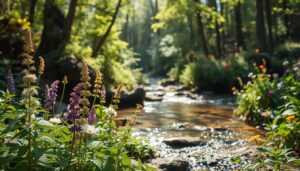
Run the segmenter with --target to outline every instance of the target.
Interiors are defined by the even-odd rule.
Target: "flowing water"
[[[148,137],[151,145],[155,148],[160,158],[166,158],[172,156],[178,156],[182,159],[188,161],[190,166],[190,170],[235,170],[249,164],[249,158],[255,154],[255,147],[246,140],[253,135],[264,134],[261,130],[246,124],[233,115],[235,100],[233,96],[218,96],[214,95],[200,96],[190,98],[185,91],[179,92],[175,90],[179,87],[174,86],[162,87],[158,85],[156,80],[153,80],[151,85],[145,87],[148,96],[160,97],[163,101],[146,101],[144,104],[143,114],[138,116],[134,135]],[[165,139],[175,138],[180,139],[186,139],[186,137],[198,138],[202,141],[201,145],[181,148],[176,148],[169,146],[164,143]],[[135,109],[128,109],[119,111],[119,117],[130,118]],[[238,163],[231,161],[238,158],[242,159]]]

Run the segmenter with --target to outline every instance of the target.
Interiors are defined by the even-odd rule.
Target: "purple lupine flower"
[[[80,126],[76,125],[72,125],[70,128],[71,131],[74,132],[78,132],[82,131],[82,128]]]
[[[57,80],[52,83],[50,89],[47,84],[45,90],[46,90],[45,94],[44,109],[49,111],[52,110],[56,101],[58,87],[59,81]]]
[[[268,96],[270,97],[274,96],[274,91],[270,90],[268,92]]]
[[[7,89],[9,93],[15,94],[14,80],[11,69],[8,69],[7,80]]]
[[[90,111],[89,115],[87,119],[87,121],[89,125],[93,125],[95,123],[96,119],[96,111],[95,106],[92,106],[92,107]]]
[[[80,91],[82,90],[82,86],[81,84],[77,84],[73,89],[73,91],[70,95],[69,103],[67,108],[68,110],[67,120],[69,121],[73,121],[73,119],[80,119],[79,111],[80,109],[80,102],[79,104],[80,98]]]

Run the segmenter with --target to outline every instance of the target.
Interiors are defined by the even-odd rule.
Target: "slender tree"
[[[209,56],[209,52],[208,48],[205,34],[204,29],[203,23],[202,21],[202,17],[200,11],[197,10],[196,12],[196,16],[198,28],[201,40],[202,47],[204,52],[207,58]],[[195,0],[196,3],[199,3],[198,0]]]
[[[257,43],[258,47],[260,51],[261,52],[265,52],[267,51],[266,34],[265,26],[264,15],[264,1],[262,0],[256,0],[256,25]]]
[[[270,51],[272,54],[273,50],[273,35],[272,28],[273,30],[272,26],[273,28],[272,19],[272,5],[270,0],[265,0],[266,12],[267,21],[268,31],[268,35],[269,45]]]
[[[235,6],[234,10],[235,14],[235,26],[236,36],[236,40],[238,48],[241,47],[244,49],[246,49],[246,45],[244,41],[244,38],[242,30],[242,25],[241,8],[241,4],[240,0],[238,0],[238,1]]]
[[[29,15],[29,21],[32,25],[34,21],[35,7],[36,9],[37,0],[30,0],[30,4]]]
[[[290,27],[289,16],[286,11],[288,7],[289,0],[283,0],[282,9],[283,7],[284,17],[283,15],[284,24],[286,28],[286,38],[289,39],[290,37]]]
[[[215,19],[215,24],[216,40],[217,46],[218,56],[220,57],[222,55],[221,40],[220,29],[220,25],[218,21],[216,20]],[[215,9],[215,11],[218,11],[217,3],[216,0],[213,0],[213,5]]]
[[[112,17],[112,19],[109,25],[109,26],[104,34],[100,39],[98,42],[96,39],[95,44],[95,45],[93,49],[92,57],[96,57],[97,56],[99,51],[104,43],[108,37],[111,30],[116,20],[119,10],[121,6],[122,0],[118,0],[117,7],[116,5],[115,11]]]
[[[71,0],[70,5],[69,3],[69,8],[68,13],[66,18],[65,29],[64,34],[65,32],[65,41],[69,41],[70,39],[72,27],[73,23],[76,10],[77,2],[79,1],[75,0]]]

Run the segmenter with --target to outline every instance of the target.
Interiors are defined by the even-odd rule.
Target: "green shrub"
[[[187,64],[182,72],[180,76],[180,80],[185,86],[192,87],[198,87],[199,90],[203,91],[207,91],[207,90],[211,91],[222,92],[229,92],[231,87],[237,83],[236,78],[239,76],[243,78],[246,77],[246,73],[252,69],[246,62],[243,57],[240,56],[236,57],[229,57],[223,60],[218,60],[214,58],[209,60],[200,56],[197,61]]]

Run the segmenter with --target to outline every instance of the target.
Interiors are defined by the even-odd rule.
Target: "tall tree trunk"
[[[62,12],[57,6],[54,2],[54,0],[46,0],[44,4],[43,19],[43,30],[40,44],[37,51],[37,55],[44,55],[49,53],[52,51],[57,50],[60,46],[63,41],[64,43],[64,34],[65,22],[65,18]]]
[[[65,41],[69,41],[71,36],[71,32],[73,23],[76,10],[76,8],[78,0],[71,0],[69,7],[69,8],[66,20],[64,35],[65,33]]]
[[[194,49],[195,45],[195,38],[194,40],[195,36],[193,25],[192,15],[188,14],[187,15],[187,19],[190,32],[190,39],[192,43],[192,49]]]
[[[31,24],[32,25],[34,21],[34,17],[35,11],[37,0],[31,0],[29,12],[29,21]]]
[[[101,38],[100,41],[98,41],[93,49],[92,57],[96,57],[98,55],[98,51],[99,51],[109,35],[110,32],[116,20],[122,0],[118,0],[118,1],[115,11],[113,15],[112,20],[109,26],[104,34]]]
[[[272,21],[272,5],[270,1],[271,0],[265,0],[266,12],[267,22],[269,37],[268,36],[269,40],[269,44],[271,54],[273,51],[273,45],[274,45],[273,41],[273,37],[272,26],[273,28]]]
[[[288,5],[289,1],[287,0],[283,0],[283,5],[284,17],[283,15],[284,19],[284,24],[286,28],[286,38],[289,39],[290,37],[290,27],[289,16],[286,12],[286,10],[288,7]]]
[[[216,19],[215,24],[216,37],[217,49],[218,53],[218,57],[221,57],[222,53],[221,44],[220,27],[220,26],[217,20]],[[218,9],[216,0],[213,0],[213,5],[215,9],[216,12],[218,12]]]
[[[206,39],[205,35],[204,28],[202,20],[201,13],[198,11],[196,11],[197,22],[200,36],[201,38],[201,42],[203,50],[207,58],[208,58],[209,54],[209,52]],[[195,0],[195,3],[199,3],[199,1],[197,0]]]
[[[236,34],[236,39],[238,48],[241,47],[244,49],[246,49],[246,44],[245,46],[244,38],[242,30],[242,25],[241,8],[241,4],[240,0],[238,0],[237,4],[236,5],[234,10],[235,12],[235,18]]]
[[[257,43],[258,47],[260,51],[261,52],[265,52],[267,51],[266,34],[264,19],[264,1],[262,0],[256,0],[256,25]]]
[[[225,52],[226,51],[225,46],[225,30],[223,29],[221,33],[221,42],[222,52]],[[225,19],[224,12],[224,3],[221,2],[221,0],[219,1],[220,5],[220,10],[221,14]],[[224,28],[224,24],[222,22],[221,27],[222,28]]]
[[[126,16],[125,23],[123,27],[122,35],[121,36],[123,40],[128,42],[128,27],[130,14],[130,10],[127,10]]]

